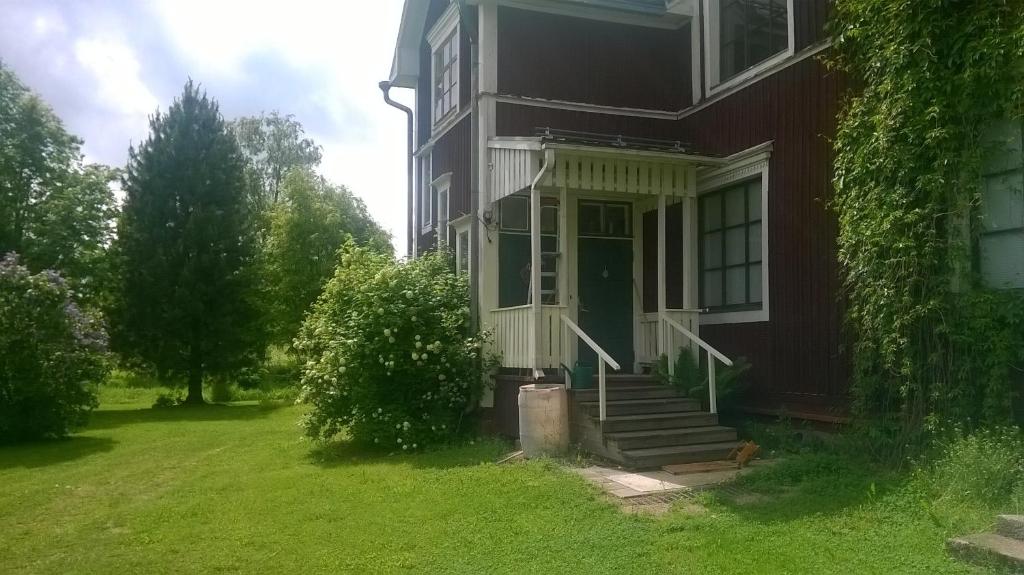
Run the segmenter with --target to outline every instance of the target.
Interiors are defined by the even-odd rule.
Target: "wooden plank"
[[[729,460],[721,460],[717,461],[666,465],[661,468],[665,471],[677,475],[705,473],[738,469],[737,462]]]

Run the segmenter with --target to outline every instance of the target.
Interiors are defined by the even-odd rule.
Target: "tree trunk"
[[[190,355],[190,361],[188,383],[188,392],[184,403],[188,405],[200,405],[205,404],[203,396],[203,370],[202,361],[199,353],[195,346],[193,346]]]

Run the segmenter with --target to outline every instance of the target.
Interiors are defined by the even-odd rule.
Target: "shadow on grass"
[[[766,467],[739,479],[734,485],[735,489],[721,490],[713,496],[715,501],[742,518],[764,524],[791,522],[815,515],[832,515],[873,502],[899,489],[905,482],[907,477],[858,459],[831,453],[807,453],[792,455],[772,466]]]
[[[311,463],[325,469],[329,469],[355,465],[400,465],[423,469],[449,469],[475,466],[486,463],[493,463],[503,455],[511,451],[511,445],[493,437],[469,442],[433,447],[421,452],[412,453],[394,452],[371,448],[342,440],[320,443],[311,449],[307,457]]]
[[[33,442],[17,445],[0,447],[0,470],[18,468],[39,468],[72,461],[98,453],[108,452],[114,448],[116,441],[110,438],[83,436],[74,436],[58,440]]]
[[[286,405],[282,403],[268,404],[237,405],[221,404],[210,404],[199,406],[178,406],[163,408],[151,408],[116,410],[103,410],[93,412],[88,426],[88,430],[104,430],[117,428],[126,425],[145,423],[218,421],[243,421],[261,419]]]

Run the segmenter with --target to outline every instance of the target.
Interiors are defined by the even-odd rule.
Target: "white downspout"
[[[535,380],[543,377],[543,370],[541,365],[543,344],[542,330],[543,324],[541,293],[541,271],[542,265],[540,224],[540,191],[538,186],[549,167],[554,161],[554,150],[544,150],[544,162],[531,184],[530,191],[531,283],[532,323],[532,362]]]

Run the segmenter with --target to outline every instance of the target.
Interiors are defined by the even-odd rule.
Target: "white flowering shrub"
[[[427,255],[408,262],[394,262],[391,258],[349,245],[344,250],[341,263],[306,320],[294,345],[302,360],[302,400],[313,406],[303,422],[306,433],[313,438],[331,439],[343,431],[355,442],[374,444],[385,449],[413,450],[448,440],[472,427],[469,422],[483,390],[481,336],[469,333],[469,296],[466,278],[453,273],[446,255]]]

